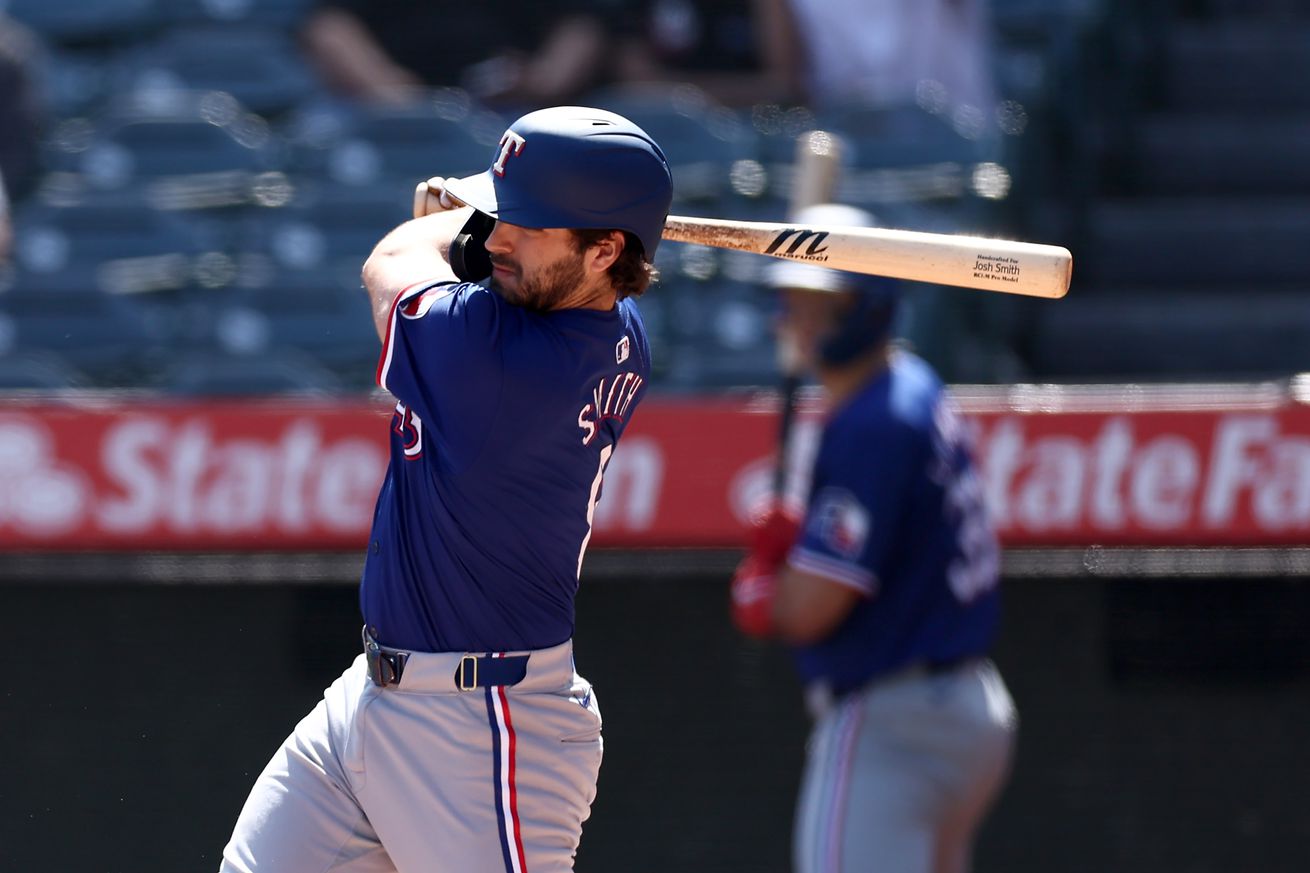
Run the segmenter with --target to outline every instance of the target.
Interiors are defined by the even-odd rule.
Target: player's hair
[[[623,230],[624,244],[622,252],[608,270],[608,274],[619,300],[629,297],[640,297],[652,282],[658,281],[658,270],[646,260],[640,240],[632,232]],[[576,250],[581,253],[591,246],[610,236],[612,229],[575,229],[570,230]]]

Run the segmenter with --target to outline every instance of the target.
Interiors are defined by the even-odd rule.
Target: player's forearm
[[[451,241],[463,226],[471,212],[468,207],[424,216],[401,224],[385,236],[375,247],[363,266],[363,284],[371,302],[374,322],[380,338],[385,334],[392,304],[397,294],[418,282],[452,280],[456,277],[448,262],[448,253]]]
[[[827,638],[842,624],[862,595],[852,589],[828,579],[786,565],[778,571],[772,616],[777,636],[789,645],[810,645]]]

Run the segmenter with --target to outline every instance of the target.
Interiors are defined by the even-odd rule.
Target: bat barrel
[[[958,287],[1049,298],[1064,297],[1071,281],[1072,257],[1066,248],[1051,245],[980,237],[878,228],[823,226],[806,227],[790,224],[669,216],[663,239],[751,252],[840,270]]]

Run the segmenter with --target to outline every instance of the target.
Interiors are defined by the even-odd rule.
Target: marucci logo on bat
[[[823,245],[829,235],[828,231],[818,231],[799,228],[787,228],[779,233],[764,251],[767,255],[783,256],[802,260],[822,262],[828,260],[827,247]],[[794,234],[794,238],[785,251],[780,251],[782,247]],[[809,247],[803,252],[799,251],[806,241],[810,240]]]

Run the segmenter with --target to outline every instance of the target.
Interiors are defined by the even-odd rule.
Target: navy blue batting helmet
[[[770,265],[766,277],[772,288],[787,288],[824,293],[853,292],[855,299],[852,309],[843,313],[841,320],[821,341],[818,351],[821,362],[830,365],[843,365],[881,344],[890,337],[902,294],[902,283],[894,279],[835,270],[799,261],[780,261]],[[874,216],[865,210],[842,204],[819,204],[802,210],[792,220],[798,225],[837,225],[871,227],[877,225]]]
[[[652,262],[672,201],[672,181],[668,162],[658,144],[636,124],[615,113],[595,108],[566,106],[538,110],[525,115],[509,126],[493,154],[490,168],[480,175],[446,181],[448,192],[479,211],[518,226],[537,228],[616,229],[630,231],[641,243],[645,259]]]

